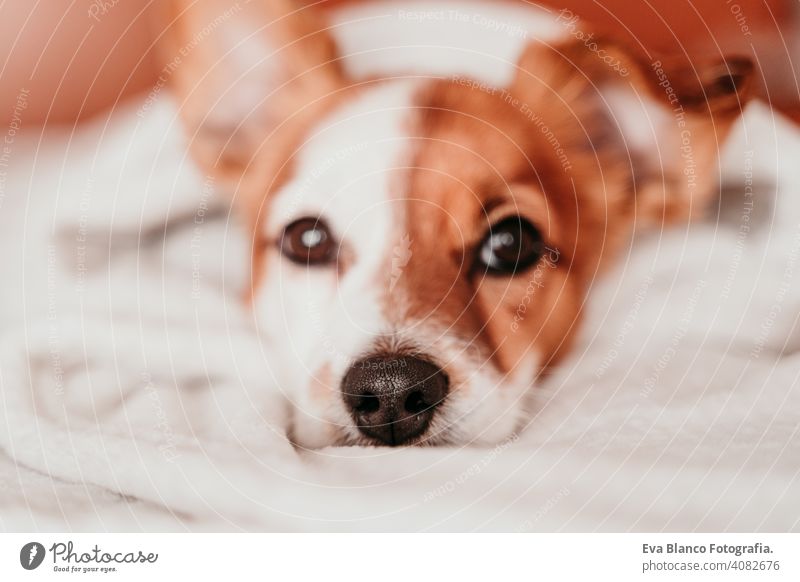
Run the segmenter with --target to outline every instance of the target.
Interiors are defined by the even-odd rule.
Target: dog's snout
[[[390,446],[401,445],[425,433],[428,428],[437,408],[446,397],[448,389],[448,377],[439,367],[425,360],[409,356],[384,355],[367,357],[354,363],[347,372],[342,382],[342,389],[344,400],[359,430],[364,434]]]

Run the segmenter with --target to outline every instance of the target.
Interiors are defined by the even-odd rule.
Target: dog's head
[[[176,67],[174,78],[195,155],[204,167],[234,186],[233,200],[252,235],[252,307],[268,352],[296,411],[291,437],[304,446],[351,443],[386,444],[494,443],[509,437],[525,421],[527,396],[537,377],[570,349],[587,291],[598,272],[629,240],[634,228],[685,219],[702,209],[715,190],[719,144],[740,112],[751,65],[741,58],[681,69],[666,62],[643,62],[613,42],[568,40],[549,44],[532,42],[522,52],[511,84],[495,88],[466,77],[437,78],[348,79],[331,37],[308,10],[294,11],[290,2],[250,3],[220,22],[216,31]],[[223,9],[212,2],[181,13],[182,47]]]

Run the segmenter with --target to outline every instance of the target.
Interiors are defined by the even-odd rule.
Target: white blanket
[[[800,134],[791,124],[755,103],[725,151],[724,177],[728,184],[717,216],[697,226],[641,236],[617,269],[595,282],[587,308],[587,322],[573,356],[541,386],[531,425],[518,439],[488,450],[463,448],[418,449],[334,448],[313,452],[294,450],[284,438],[285,403],[279,386],[271,386],[252,321],[238,294],[248,263],[234,218],[187,160],[172,106],[163,95],[148,111],[127,108],[72,135],[49,135],[43,141],[17,141],[0,201],[0,238],[3,242],[0,362],[0,529],[7,530],[582,530],[800,530],[800,333],[796,327],[800,307]],[[752,178],[754,196],[744,194]]]

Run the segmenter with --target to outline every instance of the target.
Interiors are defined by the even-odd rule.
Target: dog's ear
[[[335,94],[344,83],[334,41],[317,11],[298,5],[290,0],[175,0],[165,4],[162,20],[168,24],[163,33],[162,52],[165,65],[162,77],[172,85],[189,139],[192,154],[206,172],[224,179],[239,179],[243,171],[261,157],[262,150],[285,151],[292,147],[289,141],[299,133],[301,127],[316,118],[318,105]]]
[[[748,58],[732,58],[692,63],[677,59],[645,60],[621,44],[603,37],[584,37],[550,45],[532,44],[523,52],[511,90],[530,104],[543,103],[555,120],[553,126],[574,128],[577,117],[583,135],[562,136],[561,141],[582,150],[615,150],[618,157],[623,157],[631,170],[636,198],[637,225],[691,217],[702,211],[716,191],[719,173],[717,159],[723,141],[749,98],[754,65]],[[598,160],[610,158],[599,154]]]

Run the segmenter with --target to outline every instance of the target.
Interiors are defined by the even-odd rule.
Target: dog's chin
[[[429,429],[424,433],[394,448],[425,447],[492,447],[515,439],[520,425],[520,420],[515,414],[513,418],[506,418],[504,422],[494,424],[491,430],[487,431],[482,419],[459,415],[455,407],[444,408],[433,420]],[[292,420],[287,428],[287,438],[297,450],[316,450],[332,447],[390,447],[379,440],[363,434],[350,420],[343,417],[337,421],[294,409]]]
[[[317,450],[332,447],[390,447],[378,439],[370,437],[360,432],[355,425],[337,425],[329,422],[324,428],[296,422],[291,424],[287,431],[287,437],[292,445],[298,450]],[[396,448],[417,447],[438,447],[459,445],[452,437],[451,431],[431,429],[427,432],[404,443]]]

